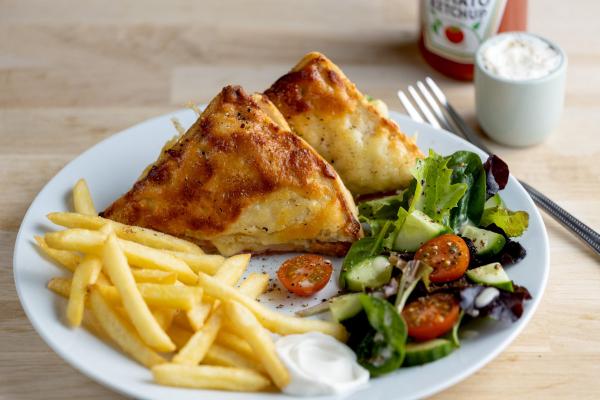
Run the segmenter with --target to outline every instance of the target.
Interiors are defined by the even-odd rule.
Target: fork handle
[[[529,194],[537,205],[560,222],[565,227],[571,231],[599,255],[600,255],[600,235],[591,228],[585,224],[533,187],[523,181],[519,181]]]

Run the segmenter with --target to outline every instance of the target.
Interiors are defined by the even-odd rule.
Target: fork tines
[[[446,107],[447,101],[443,93],[430,77],[425,77],[426,86],[422,81],[417,81],[416,85],[418,92],[413,85],[408,85],[408,91],[418,109],[422,112],[422,116],[417,110],[410,101],[407,95],[401,90],[398,91],[398,96],[402,104],[411,117],[416,121],[421,122],[425,122],[425,120],[434,127],[451,131],[457,133],[456,126],[453,126],[451,121],[445,114],[440,106]]]

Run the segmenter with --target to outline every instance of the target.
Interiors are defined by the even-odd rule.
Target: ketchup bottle
[[[527,0],[421,0],[421,30],[419,45],[422,54],[426,61],[435,69],[453,78],[467,81],[473,79],[474,63],[474,55],[479,45],[489,37],[499,32],[510,31],[525,31],[527,26]]]

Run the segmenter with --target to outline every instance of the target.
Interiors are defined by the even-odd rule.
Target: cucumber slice
[[[468,270],[466,272],[467,277],[473,281],[473,282],[488,286],[496,287],[496,288],[507,291],[512,292],[514,291],[513,284],[500,263],[497,262],[489,264],[483,266]]]
[[[402,366],[411,366],[420,365],[441,359],[451,353],[455,347],[451,341],[447,339],[439,338],[423,342],[418,342],[408,343],[406,346],[405,358]]]
[[[363,291],[367,288],[373,289],[382,286],[390,280],[392,271],[392,267],[388,259],[383,256],[378,256],[369,258],[354,266],[351,270],[347,272],[345,279],[346,286],[348,290],[358,292]]]
[[[329,308],[333,318],[339,322],[350,318],[354,316],[359,313],[362,309],[362,305],[359,297],[360,293],[352,293],[339,296],[332,299],[330,305],[329,303]]]
[[[442,234],[448,232],[448,229],[444,226],[434,221],[426,214],[418,210],[415,210],[408,214],[394,241],[393,250],[400,251],[415,251],[423,244],[429,240]]]
[[[499,253],[506,243],[506,239],[500,234],[474,226],[468,225],[461,230],[461,235],[471,240],[476,248],[478,255],[483,256],[494,255]]]

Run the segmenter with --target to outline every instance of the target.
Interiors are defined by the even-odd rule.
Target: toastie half
[[[249,96],[240,86],[227,86],[216,96],[194,124],[173,144],[163,150],[159,158],[135,184],[132,189],[104,211],[103,216],[119,222],[146,227],[194,241],[208,251],[228,255],[247,251],[256,252],[306,251],[332,255],[343,255],[352,243],[362,235],[355,205],[351,196],[333,168],[302,139],[288,130],[283,118],[267,98],[261,95]]]
[[[412,178],[409,170],[422,155],[415,142],[400,131],[399,127],[362,94],[340,69],[322,54],[314,52],[308,54],[287,74],[276,81],[265,93],[280,110],[293,131],[307,141],[335,168],[350,191],[355,195],[389,192],[405,187]]]

